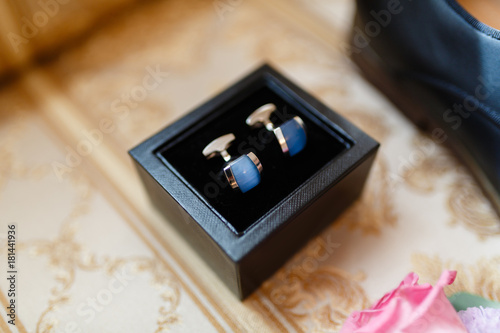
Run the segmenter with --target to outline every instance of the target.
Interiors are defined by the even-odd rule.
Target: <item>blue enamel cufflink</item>
[[[202,153],[208,159],[212,158],[219,155],[223,158],[226,163],[223,169],[226,178],[233,189],[239,188],[243,194],[259,184],[261,179],[262,165],[260,161],[253,152],[241,156],[233,160],[227,151],[227,150],[235,139],[235,135],[231,133],[222,136],[214,140],[205,147]]]
[[[246,120],[247,125],[252,127],[263,126],[268,130],[273,132],[277,139],[281,147],[282,152],[292,157],[304,149],[307,141],[305,126],[302,120],[299,116],[295,116],[278,127],[274,126],[270,119],[271,114],[276,111],[276,106],[272,103],[268,103],[255,110]]]

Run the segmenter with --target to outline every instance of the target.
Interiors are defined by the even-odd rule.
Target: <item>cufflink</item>
[[[226,163],[223,168],[223,171],[228,182],[233,189],[239,188],[243,194],[245,193],[258,185],[261,180],[261,173],[263,168],[261,162],[253,152],[241,156],[235,159],[231,157],[227,150],[235,139],[235,135],[231,133],[222,136],[209,143],[203,150],[203,154],[208,160],[216,156],[221,156]]]
[[[274,126],[270,119],[271,114],[276,111],[276,106],[272,103],[268,103],[255,110],[246,120],[247,125],[251,127],[265,126],[268,131],[272,131],[276,137],[280,145],[282,152],[292,157],[304,149],[307,141],[305,126],[302,120],[299,116],[295,116],[278,127]]]

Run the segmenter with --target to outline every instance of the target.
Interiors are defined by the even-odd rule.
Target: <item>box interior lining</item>
[[[333,161],[355,143],[336,128],[330,126],[312,113],[294,97],[285,93],[268,80],[260,80],[248,86],[227,102],[220,105],[207,117],[157,149],[155,153],[166,165],[216,212],[233,232],[240,236],[326,165]],[[237,138],[228,151],[234,159],[243,153],[254,152],[261,161],[263,168],[260,185],[245,193],[230,187],[222,171],[225,161],[219,156],[207,160],[201,152],[207,144],[216,138],[232,132]],[[278,110],[271,118],[276,126],[296,115],[300,116],[305,124],[307,132],[307,144],[303,151],[292,157],[283,154],[274,135],[263,128],[252,129],[246,125],[245,120],[255,109],[266,103],[274,103]]]

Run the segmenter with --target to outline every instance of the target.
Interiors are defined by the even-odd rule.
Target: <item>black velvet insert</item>
[[[266,81],[262,80],[248,87],[229,103],[224,104],[212,113],[210,117],[195,125],[174,139],[167,142],[157,151],[157,156],[170,168],[196,193],[224,219],[234,232],[241,234],[268,213],[280,202],[297,189],[324,166],[339,157],[342,152],[350,148],[353,143],[293,98]],[[234,158],[252,151],[261,161],[263,168],[260,185],[244,194],[230,187],[222,172],[225,161],[218,156],[208,160],[203,156],[202,151],[207,144],[218,137],[232,132],[237,139],[227,151]],[[284,156],[274,135],[263,128],[251,129],[245,123],[246,118],[257,108],[267,103],[274,103],[278,110],[271,119],[277,126],[284,121],[297,115],[301,117],[306,125],[307,143],[303,151],[292,157]]]

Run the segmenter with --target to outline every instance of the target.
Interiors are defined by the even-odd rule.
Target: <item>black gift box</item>
[[[336,218],[359,196],[379,146],[373,139],[268,66],[264,65],[220,94],[134,148],[129,152],[154,204],[177,229],[234,293],[242,300],[254,290],[308,240]],[[202,153],[203,148],[214,139],[228,133],[233,133],[237,139],[227,151],[234,157],[254,151],[263,165],[261,184],[246,193],[230,188],[221,171],[225,163],[220,157],[207,160]],[[278,110],[271,119],[277,125],[297,115],[301,117],[307,129],[307,144],[303,151],[292,157],[283,154],[274,135],[263,128],[251,129],[244,121],[255,109],[266,103],[274,103]]]

